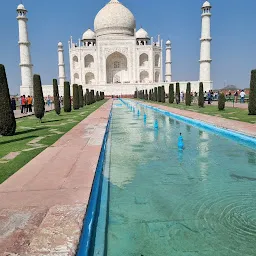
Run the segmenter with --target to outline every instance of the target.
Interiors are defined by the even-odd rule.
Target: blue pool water
[[[108,186],[103,186],[103,196],[109,187],[108,198],[102,199],[102,206],[96,238],[96,255],[121,256],[164,256],[168,255],[181,256],[205,255],[210,256],[245,255],[256,256],[256,150],[239,144],[234,141],[218,135],[204,131],[177,121],[152,110],[136,105],[134,112],[126,106],[118,101],[114,103],[106,156],[106,163],[104,172],[105,180],[109,180]],[[182,152],[178,150],[178,139],[180,131],[183,136],[185,148]],[[154,128],[156,119],[158,123],[158,129]],[[101,220],[107,217],[106,223]],[[106,243],[104,249],[102,243]]]

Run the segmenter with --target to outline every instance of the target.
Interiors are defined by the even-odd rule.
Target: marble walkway
[[[29,114],[29,112],[26,114],[21,113],[20,109],[16,109],[18,110],[14,110],[14,114],[16,119],[28,116],[34,115],[34,112],[30,112]],[[54,105],[52,104],[51,106],[47,106],[46,104],[45,109],[45,111],[48,112],[52,110],[54,110]]]
[[[78,244],[83,220],[88,202],[96,168],[107,123],[112,104],[112,100],[110,100],[85,119],[65,135],[52,146],[48,148],[21,169],[0,186],[0,256],[10,256],[69,256],[74,255]]]
[[[206,123],[230,130],[232,130],[249,136],[256,137],[256,124],[252,124],[244,122],[233,120],[222,118],[223,117],[211,116],[195,112],[173,108],[166,106],[159,105],[159,104],[145,102],[147,103],[144,103],[158,108],[163,110],[172,112],[172,113],[176,114],[190,118],[202,121]]]

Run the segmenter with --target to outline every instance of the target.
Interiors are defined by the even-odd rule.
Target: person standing
[[[16,101],[14,97],[12,97],[11,102],[11,107],[13,111],[16,110]]]
[[[238,101],[238,91],[235,91],[234,95],[235,101],[236,104]]]
[[[240,103],[245,103],[245,97],[246,95],[243,89],[240,94]]]
[[[28,112],[30,112],[31,114],[32,110],[32,103],[33,99],[32,96],[28,96],[28,100],[27,98],[28,104]]]
[[[25,114],[26,112],[26,99],[25,95],[23,95],[21,101],[21,113]]]
[[[208,98],[208,104],[211,104],[211,99],[212,97],[210,89],[207,96]]]

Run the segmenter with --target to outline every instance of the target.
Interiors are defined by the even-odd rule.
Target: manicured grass
[[[206,103],[204,108],[199,108],[197,104],[192,104],[191,106],[187,106],[183,103],[179,104],[180,105],[165,103],[152,102],[150,103],[155,103],[171,107],[176,108],[183,110],[186,110],[196,112],[213,116],[217,116],[229,119],[234,120],[256,124],[256,116],[249,116],[248,114],[248,110],[246,109],[227,107],[226,107],[224,111],[219,111],[217,106],[213,105],[207,105],[207,103]]]
[[[78,110],[67,113],[62,110],[60,117],[53,111],[46,113],[41,123],[33,116],[25,117],[17,120],[17,128],[15,136],[4,137],[0,137],[0,184],[40,153],[55,142],[67,132],[106,102],[106,100],[103,100]],[[4,162],[2,158],[12,152],[22,152],[17,157],[12,160]],[[42,146],[42,148],[35,148],[38,146]],[[41,139],[37,142],[36,142],[37,139]],[[35,143],[30,143],[34,141]]]

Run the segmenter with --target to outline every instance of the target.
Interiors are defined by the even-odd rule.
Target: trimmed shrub
[[[57,115],[60,115],[61,111],[60,100],[59,95],[58,84],[57,79],[53,79],[53,89],[54,103],[55,111]]]
[[[154,87],[154,101],[157,101],[158,99],[158,92],[157,87]]]
[[[79,95],[78,86],[77,84],[73,84],[73,108],[74,110],[78,110],[79,108]]]
[[[1,101],[0,122],[0,135],[7,136],[11,136],[15,134],[16,126],[16,122],[14,114],[11,106],[11,102],[8,84],[6,73],[4,65],[0,64],[0,97]]]
[[[96,101],[100,101],[99,92],[97,90],[96,95]]]
[[[70,83],[67,81],[65,81],[64,84],[64,112],[71,112],[71,104],[70,89]]]
[[[224,93],[220,93],[218,101],[218,108],[221,112],[222,111],[226,108],[225,107],[226,98]]]
[[[175,92],[176,103],[179,104],[180,102],[180,87],[179,83],[176,83],[176,94]]]
[[[171,84],[169,86],[169,103],[172,104],[174,103],[174,86],[175,85]]]
[[[34,113],[37,118],[41,121],[44,116],[45,110],[45,105],[42,88],[41,80],[40,75],[36,74],[33,77],[33,82],[34,100]]]
[[[248,107],[249,115],[256,115],[256,70],[252,70],[251,73],[250,89],[249,98],[249,103]]]
[[[79,106],[81,109],[84,105],[84,103],[83,90],[82,85],[80,85],[78,86],[79,100]]]
[[[162,90],[161,86],[158,86],[157,96],[158,95],[157,101],[160,102],[161,102],[161,88]]]
[[[145,90],[145,100],[148,100],[148,92],[149,91]]]
[[[91,104],[90,99],[90,93],[89,89],[86,89],[86,105],[90,105]]]
[[[91,95],[92,103],[95,103],[96,102],[94,90],[91,90]]]
[[[162,86],[161,91],[161,102],[164,103],[165,103],[165,88],[166,87]]]
[[[191,97],[191,84],[189,81],[187,84],[186,93],[186,97],[185,102],[186,106],[190,106],[191,104],[191,100],[192,102]]]
[[[200,82],[199,87],[199,95],[198,102],[198,106],[203,108],[204,106],[204,91],[203,84],[204,83]]]
[[[138,98],[138,91],[136,90],[134,94],[134,98]]]
[[[86,93],[83,95],[84,99],[84,106],[88,105],[87,104],[86,99],[87,101],[86,97]]]

